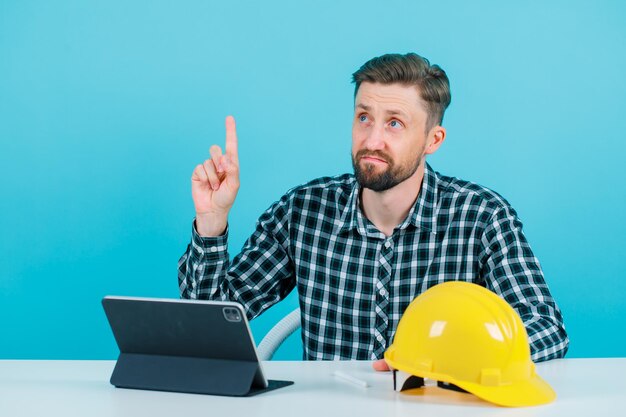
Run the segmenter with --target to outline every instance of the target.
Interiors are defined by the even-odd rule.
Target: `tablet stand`
[[[216,395],[231,396],[251,396],[293,384],[293,381],[269,381],[269,387],[255,386],[255,375],[260,371],[258,362],[211,359],[206,358],[156,355],[129,353],[121,353],[117,362],[110,381],[115,387]]]

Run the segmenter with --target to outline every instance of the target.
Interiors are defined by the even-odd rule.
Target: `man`
[[[192,192],[196,213],[191,244],[178,263],[181,297],[240,301],[252,319],[297,288],[302,317],[302,334],[305,359],[378,359],[375,369],[385,369],[381,359],[392,338],[404,310],[416,296],[440,282],[455,280],[479,283],[502,297],[519,313],[527,329],[533,360],[540,361],[564,356],[569,345],[560,312],[545,283],[542,271],[528,244],[515,211],[500,195],[476,184],[441,175],[425,163],[425,156],[436,152],[447,136],[441,120],[450,100],[449,81],[443,69],[414,53],[403,55],[391,54],[371,59],[353,74],[355,98],[352,138],[352,160],[355,173],[317,179],[289,191],[260,217],[255,231],[231,264],[227,251],[227,218],[239,188],[239,166],[234,118],[226,118],[226,152],[212,145],[209,159],[195,168],[192,177]]]

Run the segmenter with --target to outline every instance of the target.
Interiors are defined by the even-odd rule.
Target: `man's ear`
[[[425,149],[425,154],[432,154],[436,152],[443,143],[445,139],[446,135],[446,130],[444,127],[437,125],[431,129],[428,135],[427,141],[427,145]]]

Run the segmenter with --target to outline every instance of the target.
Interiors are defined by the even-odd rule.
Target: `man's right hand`
[[[210,147],[210,158],[195,167],[191,178],[192,188],[192,195],[196,212],[196,230],[200,236],[218,236],[224,233],[227,225],[227,217],[236,197],[240,185],[239,174],[238,145],[235,120],[230,115],[226,119],[226,145],[225,154],[222,154],[222,150],[217,144]]]

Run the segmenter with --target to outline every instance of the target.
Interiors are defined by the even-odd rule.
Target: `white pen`
[[[344,381],[349,382],[358,386],[365,388],[369,387],[369,384],[365,381],[354,377],[341,371],[334,371],[333,374],[336,377]]]

